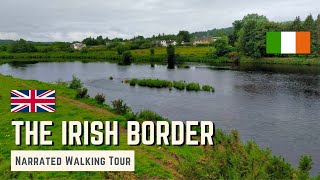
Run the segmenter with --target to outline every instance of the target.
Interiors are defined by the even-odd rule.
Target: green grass
[[[93,98],[75,99],[76,91],[67,87],[66,85],[45,83],[33,80],[23,80],[0,75],[0,121],[0,179],[109,179],[169,179],[173,178],[180,179],[285,179],[295,179],[301,177],[308,177],[308,171],[292,168],[290,164],[286,162],[280,157],[273,156],[270,151],[259,148],[253,141],[245,144],[240,141],[236,130],[229,134],[221,130],[217,130],[215,138],[215,146],[147,146],[143,145],[135,146],[128,146],[126,142],[126,132],[124,128],[126,121],[125,117],[111,113],[111,109],[108,105],[98,104]],[[10,150],[135,150],[135,172],[10,172]],[[89,121],[99,120],[100,121],[119,121],[121,126],[119,138],[120,142],[119,146],[61,146],[61,122],[66,120]],[[56,101],[56,113],[10,113],[10,89],[55,89],[57,94]],[[18,146],[15,145],[15,135],[14,128],[11,124],[12,119],[25,121],[44,120],[53,120],[55,125],[49,128],[53,133],[49,139],[55,142],[54,146],[28,146],[24,145]],[[146,120],[163,120],[160,116],[149,111],[145,111],[137,115]],[[22,139],[24,139],[24,127],[22,133]]]

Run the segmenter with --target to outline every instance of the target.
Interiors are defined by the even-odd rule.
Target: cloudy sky
[[[1,0],[0,5],[0,39],[15,39],[22,38],[35,41],[72,41],[81,40],[89,36],[94,36],[101,35],[111,38],[117,37],[128,38],[138,35],[149,36],[160,33],[172,33],[176,34],[179,30],[187,30],[191,32],[231,26],[232,22],[237,19],[241,19],[246,14],[255,12],[267,16],[269,20],[276,21],[284,21],[293,20],[297,15],[304,19],[310,13],[316,16],[319,12],[320,0],[224,0],[220,1],[216,0]]]

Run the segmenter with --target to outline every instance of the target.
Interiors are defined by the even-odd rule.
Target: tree
[[[37,50],[34,45],[30,42],[25,41],[27,40],[21,39],[18,41],[17,41],[13,44],[12,45],[10,51],[16,53],[32,52],[36,52]]]
[[[316,40],[315,38],[316,42],[316,52],[319,56],[320,52],[320,14],[319,14],[316,21]]]
[[[239,35],[240,30],[242,29],[243,25],[241,20],[237,20],[233,22],[233,33],[229,35],[229,39],[230,45],[235,46],[236,41],[237,42]]]
[[[122,53],[130,49],[129,47],[123,44],[119,44],[115,47],[117,52],[120,56],[121,55],[124,54]]]
[[[302,29],[302,25],[301,21],[300,16],[297,16],[293,22],[290,28],[291,31],[301,31]]]
[[[179,31],[178,35],[177,35],[179,43],[184,42],[190,42],[191,36],[189,32],[187,31]]]
[[[267,31],[266,27],[269,22],[267,18],[264,16],[260,16],[257,14],[250,14],[246,16],[245,16],[242,21],[243,25],[242,29],[239,32],[239,37],[237,47],[238,45],[238,50],[244,55],[258,58],[263,56],[264,54],[265,56],[265,47],[266,31]]]
[[[311,14],[309,15],[308,15],[303,24],[303,30],[306,31],[310,32],[311,34],[311,53],[315,53],[317,52],[316,43],[317,45],[316,38],[317,34],[316,29],[316,25],[314,20]]]
[[[173,45],[169,45],[167,48],[167,57],[168,65],[168,69],[174,69],[175,61],[175,49]]]
[[[130,65],[132,61],[132,59],[133,59],[130,51],[128,50],[124,51],[122,54],[122,58],[120,64],[123,65]]]
[[[221,37],[223,38],[218,39],[214,42],[214,46],[216,50],[216,52],[215,52],[217,56],[222,57],[220,56],[224,56],[231,51],[231,48],[229,44],[228,43],[228,37],[226,36]]]

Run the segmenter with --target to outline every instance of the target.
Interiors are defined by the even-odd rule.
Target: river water
[[[316,66],[271,65],[239,66],[235,67],[229,66],[212,66],[201,64],[191,64],[189,68],[168,70],[165,66],[157,65],[153,68],[148,64],[133,64],[129,66],[120,66],[116,64],[105,62],[94,62],[90,63],[76,62],[46,62],[38,63],[13,63],[0,65],[0,73],[26,79],[34,79],[49,82],[54,82],[58,80],[70,81],[73,74],[83,80],[91,95],[98,93],[105,93],[108,102],[121,98],[136,112],[145,109],[150,109],[172,120],[210,120],[214,122],[216,127],[229,131],[233,129],[239,130],[242,140],[255,140],[259,146],[270,148],[274,154],[283,156],[296,167],[299,161],[299,156],[304,153],[311,154],[314,163],[311,175],[316,175],[320,170],[320,67]],[[134,87],[121,83],[122,80],[131,78],[155,78],[173,80],[182,80],[212,85],[216,88],[216,93],[202,92],[188,92],[164,89],[157,89],[142,87]],[[109,80],[110,75],[115,79]]]

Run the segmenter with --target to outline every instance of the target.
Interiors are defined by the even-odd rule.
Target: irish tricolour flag
[[[266,41],[267,50],[267,54],[310,54],[310,32],[267,32]]]

